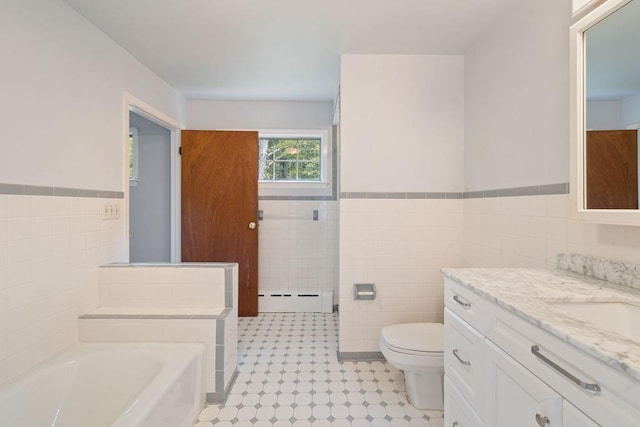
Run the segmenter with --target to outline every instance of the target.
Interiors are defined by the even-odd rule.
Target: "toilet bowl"
[[[444,325],[439,323],[408,323],[387,326],[382,328],[379,345],[381,351],[388,362],[393,366],[404,372],[407,393],[410,403],[419,409],[443,410],[444,345]]]

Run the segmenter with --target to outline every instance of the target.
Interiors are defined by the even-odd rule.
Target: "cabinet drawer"
[[[449,278],[445,277],[445,307],[449,308],[454,313],[482,334],[486,334],[487,322],[484,316],[486,316],[486,311],[483,307],[485,303],[482,296]]]
[[[444,426],[451,427],[482,427],[485,425],[468,403],[449,379],[447,375],[445,375],[444,386]]]
[[[563,403],[563,427],[600,427],[599,425],[589,418],[582,412],[580,411],[574,406],[565,400]]]
[[[445,307],[445,357],[444,361],[446,374],[462,395],[471,405],[481,418],[485,420],[486,408],[486,398],[488,397],[486,369],[486,345],[484,336],[470,326],[450,310]]]
[[[597,423],[604,426],[628,427],[637,426],[640,418],[640,383],[625,375],[579,349],[523,319],[489,302],[487,307],[494,313],[490,317],[493,322],[486,337],[520,362],[526,368],[558,392]],[[599,386],[599,391],[592,391],[576,384],[570,377],[581,381]]]
[[[523,366],[490,342],[487,346],[491,362],[489,366],[491,381],[492,404],[490,424],[495,427],[533,426],[538,425],[545,427],[562,427],[562,397],[550,387],[523,367]]]

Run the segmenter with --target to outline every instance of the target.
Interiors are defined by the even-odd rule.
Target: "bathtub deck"
[[[214,318],[220,316],[224,310],[224,307],[201,308],[159,307],[130,306],[118,307],[110,307],[99,307],[85,314],[82,318],[129,317],[160,316],[165,317],[169,316],[174,317],[184,317],[188,318],[204,316]]]
[[[203,410],[195,427],[226,427],[236,425],[263,427],[321,427],[342,426],[367,427],[372,426],[443,427],[442,411],[419,411],[407,403],[402,373],[384,362],[338,362],[337,357],[337,315],[314,313],[263,313],[256,318],[239,318],[239,375],[225,405],[210,405]]]

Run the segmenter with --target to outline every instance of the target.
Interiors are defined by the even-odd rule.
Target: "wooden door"
[[[601,130],[596,131],[587,131],[586,144],[586,203],[588,209],[638,209],[638,163],[637,130]]]
[[[258,312],[258,232],[257,228],[258,194],[258,133],[241,131],[189,131],[182,131],[182,261],[187,262],[237,262],[239,266],[239,279],[238,312],[240,316],[256,316]]]

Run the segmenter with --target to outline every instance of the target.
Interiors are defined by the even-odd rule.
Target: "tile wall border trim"
[[[229,309],[225,309],[218,315],[204,314],[198,315],[200,314],[86,314],[79,316],[79,319],[131,319],[142,320],[147,319],[182,320],[215,320],[226,319],[230,311]]]
[[[15,195],[38,196],[65,197],[103,198],[106,199],[124,199],[124,192],[118,191],[109,191],[86,189],[49,186],[42,186],[4,183],[0,183],[0,195]]]
[[[382,353],[383,352],[343,352],[337,351],[337,357],[340,362],[347,361],[385,361],[386,359]]]
[[[557,184],[550,184],[531,186],[517,187],[475,191],[461,192],[340,192],[340,199],[425,199],[466,199],[525,196],[552,195],[558,195],[569,194],[569,183],[559,183]]]
[[[335,196],[259,196],[257,200],[278,201],[287,201],[291,200],[308,201],[333,201],[337,200]]]
[[[238,263],[218,262],[180,262],[176,263],[112,263],[99,265],[99,268],[204,268],[232,268]]]

